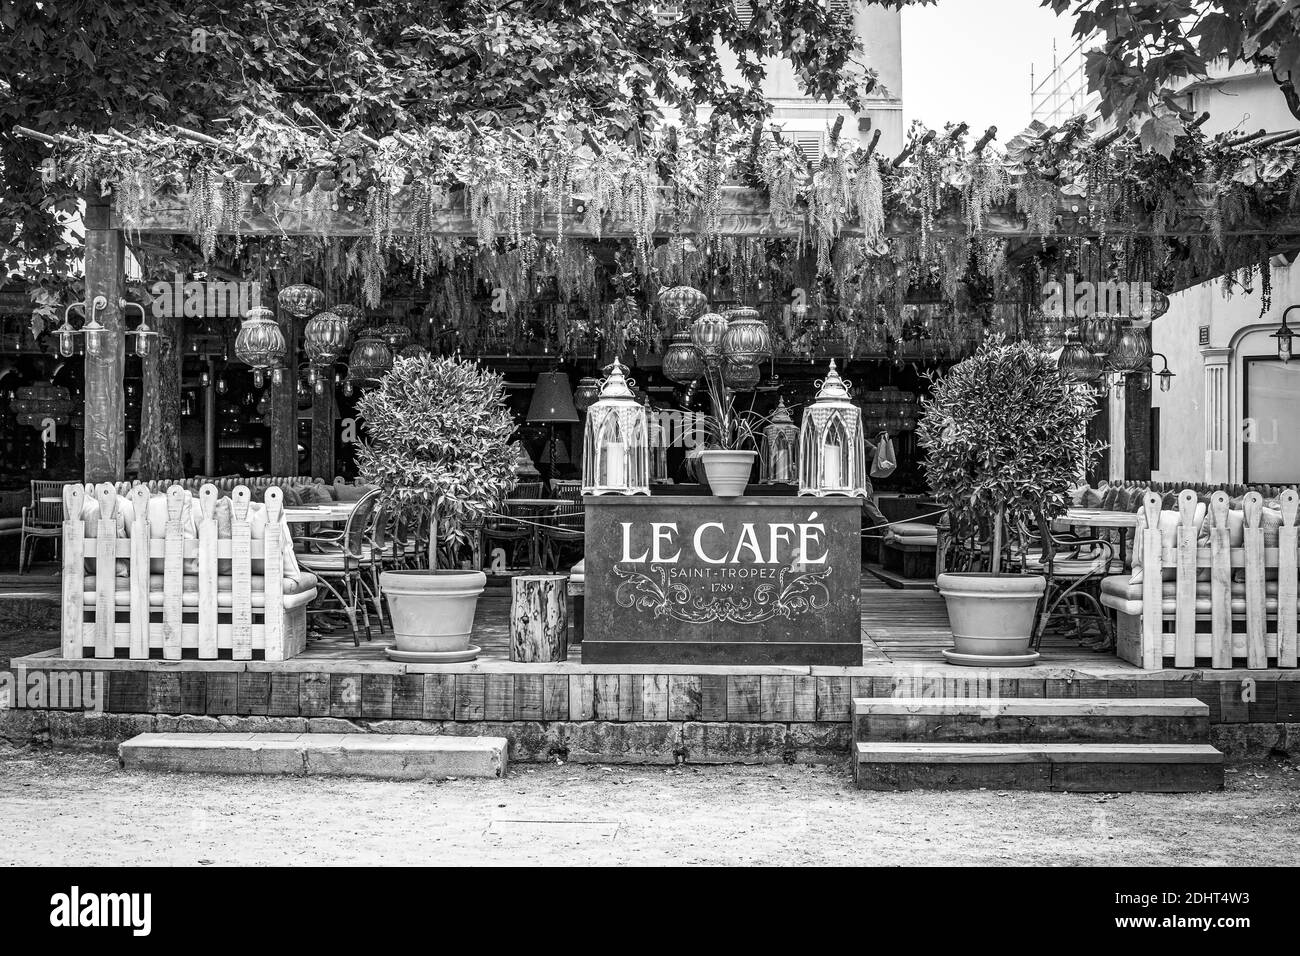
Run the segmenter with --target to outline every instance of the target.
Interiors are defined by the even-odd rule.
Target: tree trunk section
[[[103,348],[101,360],[85,360],[85,386],[84,477],[87,482],[122,481],[125,476],[124,378],[125,348],[123,316],[119,303],[124,291],[124,240],[121,231],[109,228],[109,203],[100,197],[89,197],[85,218],[85,290],[88,320],[94,298],[104,295],[108,306],[98,313],[98,319],[107,331],[101,334]]]
[[[160,334],[150,355],[143,360],[143,384],[141,413],[139,475],[140,480],[177,479],[184,477],[180,436],[181,400],[181,321],[179,317],[158,317],[153,319]]]
[[[567,660],[568,617],[567,612],[567,577],[563,575],[519,575],[512,579],[512,601],[510,617],[510,661],[515,662],[557,662]]]

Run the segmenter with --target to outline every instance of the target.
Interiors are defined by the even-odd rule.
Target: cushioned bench
[[[933,578],[935,574],[935,558],[938,542],[938,530],[935,525],[918,522],[904,522],[890,526],[881,541],[880,550],[881,565],[884,569],[901,575],[906,578]]]

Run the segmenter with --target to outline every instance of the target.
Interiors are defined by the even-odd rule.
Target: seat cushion
[[[919,522],[901,522],[891,526],[890,531],[898,537],[934,537],[937,533],[936,525]]]
[[[301,567],[309,570],[342,572],[348,567],[343,550],[332,550],[322,552],[299,552],[298,557],[298,562]],[[372,560],[373,550],[368,546],[363,548],[359,559],[353,558],[354,562],[358,560],[363,563],[367,563]]]

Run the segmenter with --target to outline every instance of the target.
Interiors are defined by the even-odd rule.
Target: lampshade
[[[580,420],[572,395],[572,388],[567,374],[559,372],[546,372],[539,375],[527,416],[528,422],[555,423],[575,423]]]

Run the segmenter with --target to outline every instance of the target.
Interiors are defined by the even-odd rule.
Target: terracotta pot
[[[705,450],[700,456],[708,483],[715,496],[722,497],[736,497],[742,495],[747,487],[757,453],[754,451]]]
[[[936,586],[945,599],[956,651],[964,655],[1024,657],[1028,655],[1039,602],[1045,589],[1046,580],[1043,576],[968,572],[939,574]]]
[[[380,587],[388,601],[398,651],[431,652],[449,652],[464,651],[468,648],[478,599],[486,584],[486,575],[480,571],[442,570],[402,570],[381,572]]]

